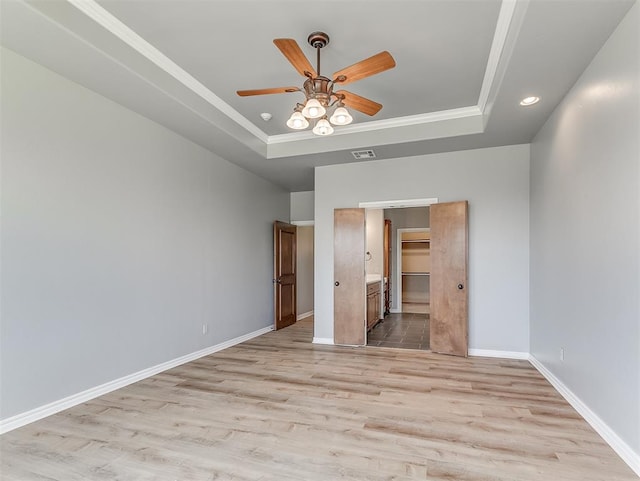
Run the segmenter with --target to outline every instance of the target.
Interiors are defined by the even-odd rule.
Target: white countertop
[[[369,274],[367,275],[366,276],[366,282],[367,284],[375,282],[381,282],[382,280],[382,276],[379,274]]]

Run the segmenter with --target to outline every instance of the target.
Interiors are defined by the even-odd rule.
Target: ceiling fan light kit
[[[329,119],[332,124],[337,125],[347,125],[351,123],[353,119],[345,107],[338,107],[334,112],[330,119]]]
[[[308,120],[304,117],[302,113],[296,110],[287,121],[286,123],[288,127],[293,129],[298,130],[306,129],[309,125]]]
[[[322,118],[317,122],[315,126],[312,130],[313,133],[320,136],[324,136],[332,134],[334,131],[334,129],[326,118]]]
[[[301,112],[303,116],[307,118],[314,119],[319,118],[325,115],[326,111],[324,107],[320,102],[320,101],[315,98],[311,97],[306,103]]]
[[[297,130],[306,129],[310,124],[309,120],[316,120],[312,132],[320,136],[331,135],[334,131],[332,125],[341,126],[349,124],[354,120],[345,105],[368,115],[373,116],[382,108],[381,104],[344,90],[333,91],[335,84],[347,84],[376,74],[395,67],[395,60],[386,50],[335,73],[332,79],[320,75],[320,50],[329,43],[329,36],[323,32],[313,32],[307,39],[309,44],[316,49],[317,61],[317,69],[315,70],[294,39],[274,39],[274,43],[299,73],[307,78],[302,89],[295,87],[285,87],[237,91],[239,96],[248,96],[281,93],[303,92],[305,96],[305,104],[297,103],[292,114],[286,123],[288,127]],[[332,108],[334,112],[328,115]]]

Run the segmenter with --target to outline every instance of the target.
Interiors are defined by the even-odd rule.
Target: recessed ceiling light
[[[272,114],[268,113],[264,112],[266,113],[261,113],[260,116],[263,120],[267,122],[267,121],[271,120],[272,116]]]
[[[530,96],[521,100],[520,103],[521,106],[529,106],[537,103],[540,101],[540,97],[534,96]]]

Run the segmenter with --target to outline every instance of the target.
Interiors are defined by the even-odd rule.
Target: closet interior
[[[402,298],[402,312],[428,314],[430,299],[429,293],[430,275],[430,233],[428,229],[422,230],[413,230],[401,232],[400,238]]]

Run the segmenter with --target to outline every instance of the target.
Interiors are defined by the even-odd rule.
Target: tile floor
[[[417,313],[393,313],[388,315],[373,328],[368,334],[367,346],[391,347],[410,349],[429,350],[429,315]]]

